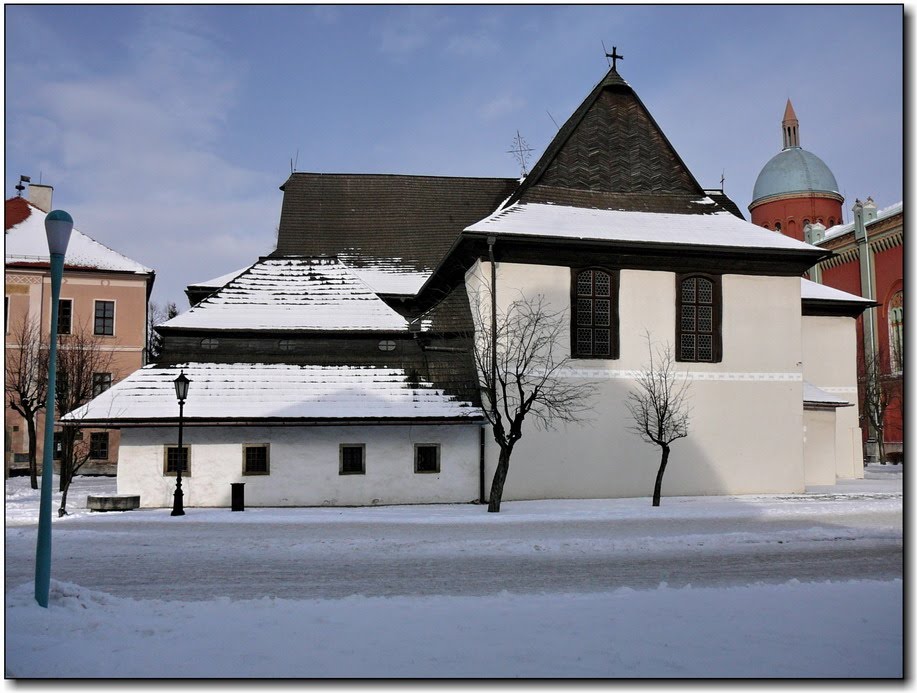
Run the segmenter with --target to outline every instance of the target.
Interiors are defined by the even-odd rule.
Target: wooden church
[[[499,451],[485,422],[472,349],[477,309],[494,262],[498,311],[520,295],[539,296],[566,315],[564,346],[571,358],[563,377],[596,383],[589,414],[573,424],[546,432],[529,425],[513,456],[503,499],[650,496],[659,455],[630,432],[625,400],[648,356],[644,335],[672,345],[679,369],[690,382],[691,433],[674,445],[663,489],[665,495],[783,493],[863,475],[856,396],[855,317],[872,303],[801,279],[804,272],[830,252],[750,224],[723,192],[702,189],[632,88],[613,66],[570,117],[525,179],[293,173],[285,184],[277,250],[239,272],[189,287],[192,309],[157,327],[165,342],[162,360],[129,377],[67,417],[70,425],[121,428],[118,492],[140,495],[142,507],[170,506],[178,464],[182,466],[186,506],[227,506],[232,483],[244,482],[247,505],[270,506],[468,502],[486,498]],[[182,372],[192,381],[183,415],[185,453],[177,450],[178,409],[172,381]]]

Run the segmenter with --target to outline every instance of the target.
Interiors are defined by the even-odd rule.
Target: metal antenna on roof
[[[506,152],[513,154],[516,159],[519,163],[521,168],[521,174],[524,178],[527,174],[527,164],[528,156],[533,150],[528,145],[517,129],[516,136],[513,141],[513,147]]]
[[[550,112],[546,110],[547,113],[557,129],[559,131],[560,128],[556,121],[550,113]]]
[[[299,151],[297,147],[296,153],[294,167],[294,171],[298,166],[298,157]]]
[[[724,191],[725,171],[724,169],[722,170],[720,182],[721,186],[720,191]]]

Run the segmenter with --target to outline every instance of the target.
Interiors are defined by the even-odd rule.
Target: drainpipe
[[[480,446],[479,459],[479,501],[482,505],[486,502],[485,493],[485,439],[486,441],[485,425],[481,425],[479,429]]]
[[[491,391],[490,395],[492,412],[496,412],[496,385],[497,341],[497,321],[496,314],[497,310],[496,293],[496,264],[494,256],[494,246],[497,239],[493,236],[489,236],[487,240],[489,257],[491,269]]]

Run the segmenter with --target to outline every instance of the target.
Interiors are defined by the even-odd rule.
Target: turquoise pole
[[[61,288],[65,255],[73,225],[72,217],[66,211],[54,210],[45,217],[45,226],[49,250],[52,295],[51,300],[51,318],[49,342],[49,365],[42,473],[36,558],[35,597],[40,606],[47,608],[49,600],[51,563],[51,513],[53,478],[53,438],[56,384],[56,362],[57,356],[59,299]]]
[[[64,254],[51,253],[50,257],[52,294],[49,357],[49,370],[44,438],[37,548],[36,557],[35,597],[40,606],[47,608],[49,599],[51,563],[51,515],[53,476],[53,444],[56,379],[56,368],[58,317],[58,306],[62,280],[64,261]]]

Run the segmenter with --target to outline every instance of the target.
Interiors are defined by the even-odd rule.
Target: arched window
[[[611,359],[618,358],[618,273],[599,269],[583,269],[574,273],[572,291],[572,356],[582,358],[598,358]]]
[[[803,227],[807,226],[811,223],[809,219],[807,218],[803,220]]]
[[[775,223],[774,230],[779,233],[782,232],[782,226],[780,222],[779,221]]]
[[[763,228],[769,230],[769,227],[767,223],[765,223],[764,225],[763,223]]]
[[[695,362],[718,362],[722,360],[721,331],[721,285],[719,275],[677,275],[677,305],[676,328],[677,360]]]
[[[830,228],[834,226],[835,225],[835,221],[834,217],[829,217],[828,224],[828,228]]]
[[[889,361],[892,373],[901,373],[903,369],[903,344],[904,334],[903,323],[904,319],[903,300],[903,291],[898,291],[893,295],[888,303],[889,354]]]

